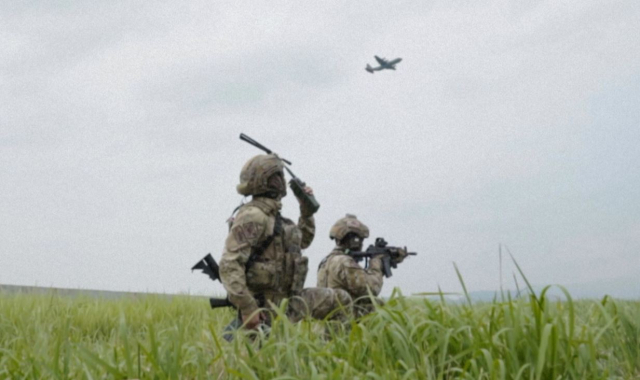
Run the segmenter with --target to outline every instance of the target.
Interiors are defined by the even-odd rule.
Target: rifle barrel
[[[356,252],[352,252],[348,254],[353,257],[371,257],[379,255],[382,256],[386,254],[378,253]],[[417,253],[415,252],[407,252],[407,255],[416,256],[417,256]]]

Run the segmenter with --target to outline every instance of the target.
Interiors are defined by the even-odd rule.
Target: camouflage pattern
[[[330,238],[335,240],[339,242],[349,233],[354,233],[362,239],[369,237],[369,228],[357,219],[355,215],[350,214],[346,214],[344,218],[339,219],[332,227],[330,230]]]
[[[263,296],[267,303],[279,304],[282,300],[294,294],[294,276],[299,290],[304,282],[307,270],[307,260],[302,258],[301,249],[307,248],[311,243],[315,234],[315,223],[313,217],[301,217],[296,225],[291,220],[280,217],[282,225],[281,231],[276,231],[276,220],[282,204],[273,198],[255,197],[252,201],[242,206],[232,224],[220,263],[220,276],[231,302],[246,316],[257,310],[256,296]],[[273,235],[271,242],[247,269],[247,263],[251,255],[257,251]]]
[[[302,291],[304,287],[304,283],[308,272],[308,257],[300,255],[300,256],[295,257],[294,266],[292,285],[291,289],[293,295],[298,295]]]
[[[258,155],[249,160],[244,166],[241,171],[240,178],[240,183],[236,188],[237,192],[243,195],[250,195],[263,194],[273,189],[268,185],[268,180],[274,173],[283,173],[284,165],[278,156],[274,154]]]
[[[382,300],[376,296],[380,293],[383,283],[382,262],[381,257],[374,257],[369,262],[369,268],[365,269],[358,264],[355,259],[348,255],[345,249],[337,246],[321,263],[319,268],[318,275],[317,286],[347,291],[354,302],[352,311],[357,318],[370,313],[375,310],[372,300],[379,305],[383,304]]]
[[[308,259],[300,252],[311,244],[315,235],[315,222],[313,216],[301,205],[301,215],[297,224],[279,214],[282,206],[281,201],[261,195],[274,191],[273,179],[275,174],[284,176],[282,161],[276,156],[272,154],[255,156],[245,164],[240,174],[240,183],[237,187],[238,192],[244,195],[253,195],[252,201],[240,207],[235,218],[230,221],[230,229],[220,263],[219,270],[221,281],[227,291],[230,302],[234,304],[244,316],[252,315],[261,306],[268,310],[279,305],[286,297],[291,299],[287,313],[293,321],[307,317],[324,318],[337,308],[335,318],[341,318],[349,314],[351,299],[347,292],[330,289],[303,289],[308,270]],[[285,196],[286,192],[279,192],[279,196]],[[273,314],[266,312],[268,319]],[[259,306],[257,299],[262,300]]]
[[[380,292],[383,284],[382,261],[380,257],[375,257],[370,260],[368,269],[363,268],[340,247],[336,247],[321,263],[319,268],[318,275],[317,286],[335,289],[342,289],[348,292],[354,300],[368,296],[370,291],[373,296],[377,296]]]
[[[340,289],[318,288],[308,288],[302,290],[299,294],[291,298],[289,302],[288,315],[291,320],[295,322],[305,318],[324,319],[328,317],[331,319],[345,321],[352,315],[352,299],[346,291]]]

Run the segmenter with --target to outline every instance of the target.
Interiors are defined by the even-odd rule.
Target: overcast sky
[[[640,35],[639,1],[383,1],[359,3],[348,1],[299,2],[125,1],[91,2],[4,1],[0,8],[0,283],[131,291],[211,293],[223,291],[201,274],[191,274],[189,268],[208,251],[219,259],[227,231],[225,221],[243,198],[234,191],[242,165],[259,151],[237,139],[242,131],[294,162],[293,171],[314,188],[319,204],[316,239],[307,252],[311,268],[306,286],[315,286],[317,265],[333,246],[328,236],[331,225],[346,213],[356,214],[371,230],[372,236],[418,251],[385,282],[384,295],[397,285],[405,293],[461,290],[453,265],[455,261],[471,291],[500,287],[498,244],[507,245],[533,284],[627,281],[640,298]],[[395,71],[365,72],[374,55],[403,59]],[[284,199],[284,216],[298,218],[297,203],[291,195]],[[512,287],[514,266],[504,260],[504,286]]]

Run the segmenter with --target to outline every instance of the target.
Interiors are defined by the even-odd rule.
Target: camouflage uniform
[[[346,290],[355,302],[356,314],[360,316],[369,313],[374,309],[369,295],[377,296],[380,292],[383,284],[382,261],[380,256],[371,258],[367,270],[360,266],[353,257],[348,255],[349,249],[339,243],[350,233],[356,234],[361,240],[369,236],[369,229],[354,216],[348,214],[345,218],[340,219],[331,230],[330,235],[338,244],[329,255],[322,260],[318,270],[317,286]],[[383,304],[382,299],[374,298],[378,304]]]
[[[329,289],[303,289],[308,269],[308,257],[302,256],[301,251],[310,245],[315,235],[315,224],[313,216],[301,206],[301,215],[297,223],[280,215],[281,201],[262,195],[271,190],[267,181],[274,174],[281,175],[283,167],[280,159],[274,155],[259,155],[250,160],[242,170],[238,192],[244,195],[254,195],[252,200],[241,207],[231,225],[220,264],[220,277],[231,301],[244,316],[249,316],[261,307],[268,309],[277,306],[286,298],[293,297],[289,305],[288,315],[295,321],[308,316],[321,319],[325,317],[341,305],[348,306],[352,303],[348,293]]]

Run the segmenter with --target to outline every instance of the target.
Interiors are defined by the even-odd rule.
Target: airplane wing
[[[388,62],[384,59],[377,56],[374,56],[378,63],[382,66],[386,66]]]

